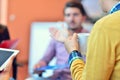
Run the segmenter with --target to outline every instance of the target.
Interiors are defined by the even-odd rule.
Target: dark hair
[[[0,29],[3,29],[4,30],[7,26],[0,24]]]
[[[65,14],[65,9],[69,7],[74,7],[79,9],[82,14],[82,15],[87,16],[86,12],[83,6],[80,2],[76,1],[70,1],[66,3],[64,8],[64,12]]]

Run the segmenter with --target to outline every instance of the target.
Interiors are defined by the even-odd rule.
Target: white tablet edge
[[[13,51],[14,52],[2,65],[1,67],[0,65],[0,71],[4,69],[7,65],[7,64],[12,56],[17,55],[19,52],[19,50],[8,49],[4,48],[0,48],[0,50],[9,51]]]

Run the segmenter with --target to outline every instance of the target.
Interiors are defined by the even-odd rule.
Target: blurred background
[[[64,4],[70,0],[0,0],[0,24],[7,25],[11,39],[16,39],[16,38],[20,40],[18,45],[17,45],[16,49],[20,50],[20,52],[18,56],[17,57],[17,63],[21,66],[18,66],[17,79],[18,80],[23,80],[29,76],[31,71],[29,69],[33,68],[31,67],[34,63],[31,62],[33,61],[37,62],[38,58],[36,58],[37,60],[32,59],[37,56],[30,57],[34,54],[41,54],[41,55],[38,56],[42,56],[42,53],[44,51],[45,45],[47,45],[48,38],[49,34],[45,29],[49,29],[47,28],[56,25],[60,25],[62,24],[58,22],[62,22],[64,20],[63,13]],[[90,23],[91,24],[83,24],[86,26],[86,25],[91,27],[86,27],[89,30],[91,30],[92,26],[93,26],[94,22],[104,15],[105,15],[101,10],[100,6],[99,8],[99,4],[98,0],[83,0],[82,1],[83,4],[89,17]],[[81,0],[80,0],[77,1],[81,1]],[[34,42],[39,42],[37,43]],[[39,35],[39,39],[38,37]]]

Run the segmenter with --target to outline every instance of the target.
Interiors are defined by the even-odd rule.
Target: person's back
[[[111,76],[111,80],[119,80],[120,78],[120,74],[119,76],[120,70],[120,11],[117,12],[112,15],[116,15],[112,17],[114,17],[113,20],[113,25],[114,23],[113,28],[114,26],[113,30],[112,28],[113,32],[111,32],[111,36],[112,36],[114,37],[110,39],[114,39],[113,43],[112,44],[114,43],[113,47],[114,46],[113,50],[114,48],[115,55],[114,53],[115,59],[115,64],[114,62],[115,65]],[[111,23],[111,25],[112,25],[112,24]],[[112,33],[113,33],[113,34],[112,35]]]
[[[108,72],[109,76],[110,78],[111,76],[110,80],[119,80],[120,78],[120,74],[119,76],[120,70],[120,11],[118,11],[113,13],[112,13],[98,21],[97,26],[98,27],[94,27],[93,30],[93,31],[98,30],[96,31],[100,30],[99,31],[101,30],[105,33],[100,33],[102,34],[107,37],[105,38],[107,39],[100,39],[103,40],[105,43],[105,41],[110,45],[106,45],[109,46],[106,48],[110,51],[108,52],[110,53],[106,54],[103,55],[107,57],[108,55],[108,58],[105,58],[109,60],[108,63],[107,65],[106,63],[106,67],[109,68],[108,71],[104,72],[104,73]],[[105,61],[107,61],[106,59]]]
[[[97,22],[94,26],[91,32],[91,34],[89,38],[87,53],[87,60],[85,65],[85,69],[82,74],[86,74],[85,73],[87,74],[83,76],[82,77],[78,75],[76,78],[76,80],[83,80],[87,79],[94,80],[119,80],[120,78],[120,74],[119,76],[120,70],[120,11],[118,11],[104,17],[98,21]],[[74,72],[72,76],[75,77],[74,74],[75,72],[76,74],[78,70],[77,69],[75,70],[76,66],[75,68],[75,65],[80,62],[77,61],[73,63],[72,66],[74,66],[74,67],[71,67],[71,70],[74,70]],[[94,74],[98,73],[97,74],[97,75]]]

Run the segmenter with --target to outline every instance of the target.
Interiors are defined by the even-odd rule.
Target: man
[[[86,17],[86,13],[82,5],[83,4],[81,4],[78,2],[72,2],[74,1],[66,3],[64,10],[64,17],[65,21],[68,25],[69,35],[71,35],[76,32],[77,33],[89,32],[87,30],[83,29],[82,25],[81,25],[84,21]],[[52,57],[56,57],[57,61],[56,60],[56,65],[62,65],[62,66],[67,64],[67,62],[69,55],[66,50],[63,43],[61,43],[53,39],[52,39],[47,49],[43,58],[35,65],[35,69],[41,67],[48,65],[48,63],[54,58]],[[55,70],[53,76],[49,79],[52,80],[58,80],[56,79],[65,80],[71,80],[71,77],[69,69],[70,68],[67,68],[63,69]]]
[[[62,34],[58,32],[60,31],[56,29],[52,29],[50,30],[52,35],[56,40],[64,42],[65,45],[67,50],[70,54],[69,59],[69,63],[72,76],[73,80],[120,80],[120,74],[119,76],[120,70],[120,2],[119,2],[120,0],[100,0],[100,1],[102,8],[105,12],[109,12],[110,14],[104,17],[98,21],[97,22],[94,26],[90,35],[88,43],[87,52],[86,63],[84,63],[80,52],[78,52],[79,47],[77,39],[77,35],[76,33],[72,36],[67,38],[67,40],[64,36],[64,40],[59,38],[60,36],[57,37],[56,34]]]

